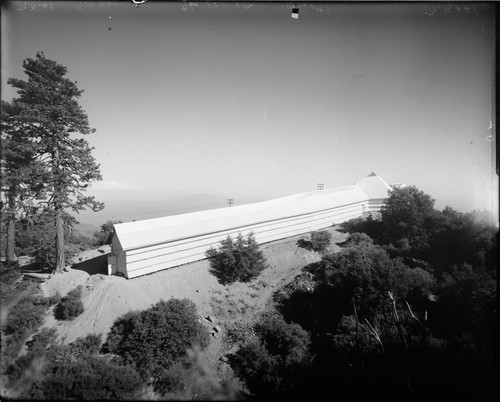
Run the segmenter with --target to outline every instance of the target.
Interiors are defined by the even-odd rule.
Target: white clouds
[[[128,183],[124,182],[120,182],[112,180],[103,180],[105,181],[100,181],[93,183],[91,187],[93,191],[94,190],[126,190],[131,188]]]

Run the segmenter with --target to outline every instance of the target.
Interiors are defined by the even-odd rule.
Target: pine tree
[[[240,232],[234,241],[230,236],[220,242],[218,248],[211,247],[206,253],[206,257],[210,259],[210,271],[218,280],[223,285],[229,284],[237,281],[248,282],[259,275],[267,266],[265,257],[254,237],[252,232],[245,238]]]
[[[77,83],[66,78],[67,68],[55,61],[46,58],[42,52],[38,52],[35,59],[26,59],[23,63],[24,72],[29,76],[27,81],[11,78],[7,82],[18,90],[19,97],[12,101],[19,119],[25,128],[25,133],[36,146],[36,154],[38,159],[50,173],[44,185],[44,192],[47,198],[39,203],[54,212],[56,229],[55,243],[56,255],[56,264],[54,272],[61,272],[65,266],[64,245],[64,225],[63,214],[65,210],[70,209],[76,212],[88,207],[95,211],[101,210],[105,206],[92,197],[82,194],[92,181],[102,180],[99,167],[91,153],[93,149],[84,138],[75,138],[70,134],[80,134],[85,135],[95,132],[89,125],[87,116],[77,101],[83,91],[77,88]]]
[[[42,163],[36,157],[36,145],[30,137],[26,125],[19,118],[19,108],[9,102],[1,101],[1,134],[2,143],[1,152],[1,165],[2,185],[1,190],[5,197],[6,203],[0,206],[2,221],[6,230],[5,249],[7,263],[16,260],[14,249],[15,241],[15,228],[16,216],[23,211],[28,214],[33,207],[34,199],[43,197],[43,182],[46,177],[46,172]]]

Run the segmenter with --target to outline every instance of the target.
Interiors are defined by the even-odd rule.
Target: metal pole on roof
[[[232,206],[234,202],[234,199],[227,199],[227,202],[229,206]]]

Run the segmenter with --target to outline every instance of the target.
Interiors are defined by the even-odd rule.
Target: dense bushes
[[[251,233],[245,239],[240,233],[234,241],[230,236],[221,242],[218,249],[212,247],[207,251],[206,255],[210,260],[210,271],[218,280],[223,285],[232,283],[238,281],[243,282],[247,282],[258,276],[266,267],[266,261],[263,254]]]
[[[367,235],[372,239],[377,240],[382,236],[383,230],[383,225],[380,213],[375,214],[371,213],[364,217],[355,218],[341,224],[342,229],[350,233],[358,232],[363,233]]]
[[[103,350],[121,356],[126,364],[134,364],[143,379],[157,381],[161,379],[164,371],[181,358],[185,354],[187,349],[197,344],[202,348],[206,347],[209,342],[209,335],[207,330],[198,320],[197,312],[194,303],[186,299],[171,299],[167,301],[161,301],[150,308],[141,312],[129,312],[115,321],[109,333]]]
[[[308,393],[311,388],[321,393],[333,388],[341,392],[368,389],[374,392],[400,391],[449,392],[455,387],[460,392],[491,389],[492,366],[488,359],[492,349],[495,293],[493,283],[486,273],[474,272],[471,266],[458,267],[452,272],[438,279],[425,269],[407,267],[400,259],[391,258],[383,248],[375,245],[366,235],[353,235],[345,244],[341,252],[324,256],[321,262],[313,264],[306,269],[314,273],[314,288],[311,292],[300,289],[286,297],[277,297],[278,308],[287,320],[293,320],[311,332],[310,354],[316,356],[304,376],[308,388],[294,389],[293,394]],[[256,366],[251,363],[252,359],[259,363],[264,374],[261,378],[275,379],[279,370],[262,350],[262,345],[253,345],[241,351],[248,355],[244,362],[249,368],[244,371],[251,381],[259,381],[259,376],[252,371]]]
[[[395,188],[390,192],[390,196],[382,209],[381,214],[383,225],[383,243],[395,246],[394,252],[399,251],[401,256],[407,256],[410,252],[415,256],[421,257],[428,249],[430,245],[432,234],[428,229],[432,225],[435,220],[436,214],[434,208],[434,204],[435,200],[425,193],[414,186],[405,186],[407,187]]]
[[[319,264],[310,264],[309,271],[314,273],[315,285],[313,292],[298,291],[286,298],[280,298],[279,308],[288,320],[292,319],[312,332],[311,350],[317,357],[312,368],[311,387],[339,388],[343,383],[347,389],[361,388],[369,385],[370,389],[434,392],[479,393],[485,395],[492,389],[494,341],[498,335],[496,301],[496,238],[498,230],[485,212],[460,213],[447,206],[443,211],[434,210],[432,198],[414,187],[394,189],[378,221],[371,218],[350,221],[342,226],[352,234],[342,245],[341,253],[326,255]],[[319,313],[330,305],[330,315]],[[339,381],[330,385],[333,378]]]
[[[496,320],[496,296],[497,282],[486,270],[477,268],[465,263],[453,267],[443,275],[436,292],[439,301],[433,309],[430,321],[435,330],[445,336],[458,336],[464,333],[471,333],[484,344],[491,348],[494,342],[493,331]]]
[[[298,246],[306,249],[311,250],[318,252],[325,252],[329,246],[331,241],[331,233],[325,230],[320,231],[314,231],[310,233],[310,240],[301,239],[297,242]]]
[[[14,363],[9,366],[7,373],[10,387],[16,390],[17,396],[23,399],[65,400],[76,399],[135,399],[140,396],[144,384],[133,368],[129,366],[122,366],[113,362],[108,356],[98,354],[101,342],[101,335],[89,335],[65,346],[58,344],[55,339],[55,329],[48,329],[44,328],[27,343],[27,353],[16,359]]]
[[[10,364],[2,368],[10,389],[14,390],[12,395],[24,399],[52,399],[57,400],[80,399],[138,399],[146,397],[147,386],[153,386],[158,395],[164,393],[174,398],[179,396],[230,399],[237,394],[235,386],[231,381],[217,382],[215,374],[208,371],[197,355],[186,356],[187,349],[207,347],[209,340],[208,330],[199,322],[195,306],[191,301],[171,299],[167,302],[161,301],[145,311],[128,313],[115,322],[109,334],[107,343],[101,347],[101,335],[89,335],[65,346],[57,343],[55,329],[43,329],[27,342],[27,353],[17,358],[18,348],[9,355]],[[15,328],[30,328],[18,344],[19,348],[26,338],[40,326],[42,319],[33,314],[36,310],[23,299],[17,305],[12,317],[8,321],[9,336],[2,338],[2,353],[4,358],[5,340],[13,339]],[[60,300],[70,317],[74,312],[73,303],[62,303],[68,300],[78,300],[71,297]],[[49,306],[49,300],[43,299],[39,303]],[[76,288],[73,294],[77,294],[81,291]]]
[[[22,392],[23,385],[31,385],[29,384],[23,384],[22,378],[28,373],[32,372],[31,377],[37,378],[37,375],[40,379],[44,359],[47,352],[47,348],[52,346],[55,342],[57,330],[53,329],[43,328],[40,332],[36,333],[30,341],[26,342],[27,349],[27,353],[18,357],[9,364],[5,373],[8,378],[10,387],[17,388]]]
[[[463,214],[447,206],[441,212],[433,209],[433,199],[413,186],[393,190],[386,205],[383,209],[378,233],[375,233],[375,241],[388,251],[391,256],[400,256],[408,266],[421,268],[436,278],[436,286],[434,290],[438,303],[433,303],[429,316],[429,322],[437,333],[456,336],[471,331],[484,339],[485,334],[491,334],[496,315],[493,301],[496,297],[497,237],[498,229],[492,223],[489,213],[478,211]],[[351,231],[365,229],[363,222],[351,222],[348,226]],[[360,236],[352,232],[351,237]],[[481,321],[477,317],[485,317]]]
[[[55,304],[57,298],[45,298],[38,294],[37,288],[34,284],[24,283],[26,287],[19,295],[17,299],[11,300],[8,306],[3,305],[2,315],[7,313],[7,317],[2,317],[2,324],[1,349],[2,353],[1,368],[2,373],[13,363],[22,347],[24,343],[30,335],[36,332],[44,322],[45,315],[51,305]]]
[[[66,296],[62,298],[56,307],[55,312],[55,317],[60,320],[71,320],[81,314],[84,310],[83,304],[81,300],[82,292],[82,287],[78,285],[78,287],[69,292]]]
[[[37,330],[43,323],[45,318],[45,314],[50,306],[51,300],[47,299],[35,294],[29,294],[24,296],[11,308],[8,314],[5,329],[5,334],[9,336],[8,343],[22,343],[29,335]]]
[[[309,352],[310,341],[308,333],[296,324],[287,324],[279,314],[266,314],[254,326],[256,337],[250,339],[235,353],[229,357],[230,364],[241,378],[245,380],[247,386],[252,393],[258,396],[268,396],[280,393],[288,393],[294,390],[300,379],[307,370],[311,356]]]
[[[260,396],[264,395],[269,396],[278,391],[279,381],[278,374],[278,359],[270,354],[262,343],[257,339],[253,339],[248,341],[234,354],[228,357],[232,368],[240,378],[245,381],[246,386],[251,392]]]
[[[65,400],[74,399],[78,400],[117,399],[137,399],[141,394],[144,384],[137,372],[130,366],[123,366],[115,363],[107,356],[98,354],[101,341],[100,335],[88,335],[87,337],[78,339],[74,342],[65,346],[53,345],[42,353],[36,353],[30,348],[27,356],[33,358],[43,358],[45,362],[41,377],[36,381],[32,385],[22,396],[31,399]]]
[[[356,232],[362,232],[373,238],[375,243],[381,245],[393,256],[401,256],[407,265],[412,266],[430,264],[430,268],[437,277],[453,266],[466,263],[478,268],[483,267],[494,277],[497,265],[496,238],[498,230],[493,223],[490,215],[485,211],[473,211],[469,213],[461,213],[448,206],[441,211],[434,209],[434,200],[429,196],[414,186],[395,188],[391,191],[389,199],[383,208],[380,219],[376,220],[371,217],[364,219],[360,218],[344,223],[343,227],[351,233]]]
[[[323,230],[324,231],[315,231],[310,234],[310,238],[311,248],[315,251],[322,252],[326,250],[330,244],[331,240],[331,233],[327,231]]]
[[[119,219],[118,221],[114,220],[109,220],[100,226],[100,230],[93,233],[93,242],[95,246],[110,245],[112,241],[112,237],[114,229],[114,224],[123,223]]]
[[[36,384],[30,391],[30,396],[34,399],[63,400],[73,399],[77,400],[88,399],[94,400],[105,399],[136,399],[139,395],[143,384],[139,376],[131,366],[119,366],[108,363],[105,357],[97,356],[89,356],[80,361],[54,365],[52,372],[40,383]]]
[[[4,307],[11,302],[17,297],[19,296],[21,290],[19,286],[13,286],[21,277],[21,270],[17,262],[9,263],[0,262],[0,302]],[[21,286],[25,286],[28,284],[23,284]]]
[[[466,263],[489,272],[492,277],[496,277],[497,261],[497,237],[498,229],[492,225],[491,218],[486,212],[476,211],[469,213],[460,213],[447,206],[442,212],[436,212],[436,217],[432,226],[427,229],[432,233],[430,247],[423,258],[433,265],[439,276],[455,265]]]
[[[12,286],[21,276],[21,270],[17,262],[9,262],[11,263],[0,262],[0,283],[5,287],[2,287],[3,290],[7,290],[6,286]]]
[[[367,317],[376,313],[383,305],[388,296],[388,292],[392,293],[396,299],[407,301],[419,309],[423,307],[431,294],[434,281],[431,275],[421,270],[411,270],[398,259],[391,259],[387,253],[380,247],[365,243],[361,246],[347,248],[341,252],[325,256],[315,272],[320,281],[338,292],[346,309],[352,309],[352,298],[357,303],[358,313],[363,317]]]
[[[211,362],[205,360],[198,346],[188,350],[186,355],[164,372],[163,376],[156,384],[155,389],[157,393],[167,400],[238,400],[240,395],[239,386],[239,381],[227,374],[220,377],[220,373],[215,372],[211,367]]]

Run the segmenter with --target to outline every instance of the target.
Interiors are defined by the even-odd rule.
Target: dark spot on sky
[[[362,79],[366,77],[368,75],[365,73],[361,73],[363,74],[357,74],[352,77],[353,82],[355,80],[357,80]]]

